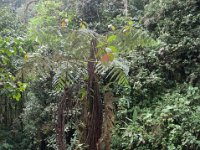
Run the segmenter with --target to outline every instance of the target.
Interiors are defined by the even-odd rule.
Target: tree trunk
[[[127,16],[128,16],[128,0],[123,0],[124,4],[124,15]]]
[[[89,76],[87,88],[87,99],[89,106],[88,110],[88,114],[86,132],[86,143],[88,146],[88,150],[97,150],[97,145],[99,140],[101,136],[102,122],[103,117],[102,108],[102,103],[100,94],[99,83],[97,75],[95,73],[95,69],[96,65],[95,60],[95,53],[97,52],[96,48],[97,44],[97,40],[95,39],[94,38],[91,42],[91,47],[90,56],[88,64],[88,76]]]

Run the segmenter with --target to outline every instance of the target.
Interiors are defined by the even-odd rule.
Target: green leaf
[[[108,47],[111,49],[113,53],[117,53],[119,51],[115,48],[117,47],[111,46]]]
[[[111,27],[112,31],[115,31],[115,27],[112,25]]]
[[[107,40],[108,43],[110,43],[114,41],[115,39],[116,41],[117,36],[115,35],[111,35],[113,36],[109,36]]]
[[[20,92],[21,92],[25,91],[28,85],[27,83],[18,82],[18,84]]]
[[[109,62],[110,60],[112,62],[114,59],[114,55],[111,53],[108,54],[109,58]]]
[[[96,54],[96,57],[99,57],[105,53],[105,50],[104,49],[100,49]]]
[[[128,23],[131,27],[133,25],[133,21],[129,21]]]
[[[105,43],[101,42],[99,42],[96,48],[101,48],[105,46]]]
[[[19,91],[18,93],[14,94],[13,97],[16,101],[19,101],[21,97],[21,95]]]
[[[5,50],[9,58],[11,56],[13,52],[10,50]]]

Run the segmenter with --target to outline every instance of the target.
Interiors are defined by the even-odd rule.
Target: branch
[[[24,12],[24,22],[28,21],[26,20],[27,16],[27,14],[26,16],[29,6],[33,3],[39,2],[36,0],[32,0],[34,1],[31,1],[27,4],[25,9]]]

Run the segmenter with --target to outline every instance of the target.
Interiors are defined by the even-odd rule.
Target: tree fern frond
[[[79,78],[81,78],[86,74],[86,70],[80,68],[80,64],[76,64],[72,63],[65,61],[67,62],[63,62],[63,64],[58,67],[55,71],[56,74],[55,75],[53,80],[53,84],[56,90],[61,90],[67,85],[71,85],[75,83],[81,79]]]
[[[101,64],[102,63],[98,63],[96,67],[96,73],[100,75],[104,76],[106,77],[104,78],[109,80],[109,82],[116,83],[120,85],[122,85],[127,86],[128,84],[128,78],[129,66],[125,62],[115,59],[109,66]]]

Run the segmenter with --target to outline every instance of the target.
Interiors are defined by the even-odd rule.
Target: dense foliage
[[[200,112],[200,74],[200,45],[199,41],[200,7],[200,0],[117,0],[83,0],[79,1],[67,0],[40,0],[36,1],[26,0],[14,0],[6,1],[0,0],[0,150],[66,150],[134,150],[200,150],[200,122],[199,118]]]

